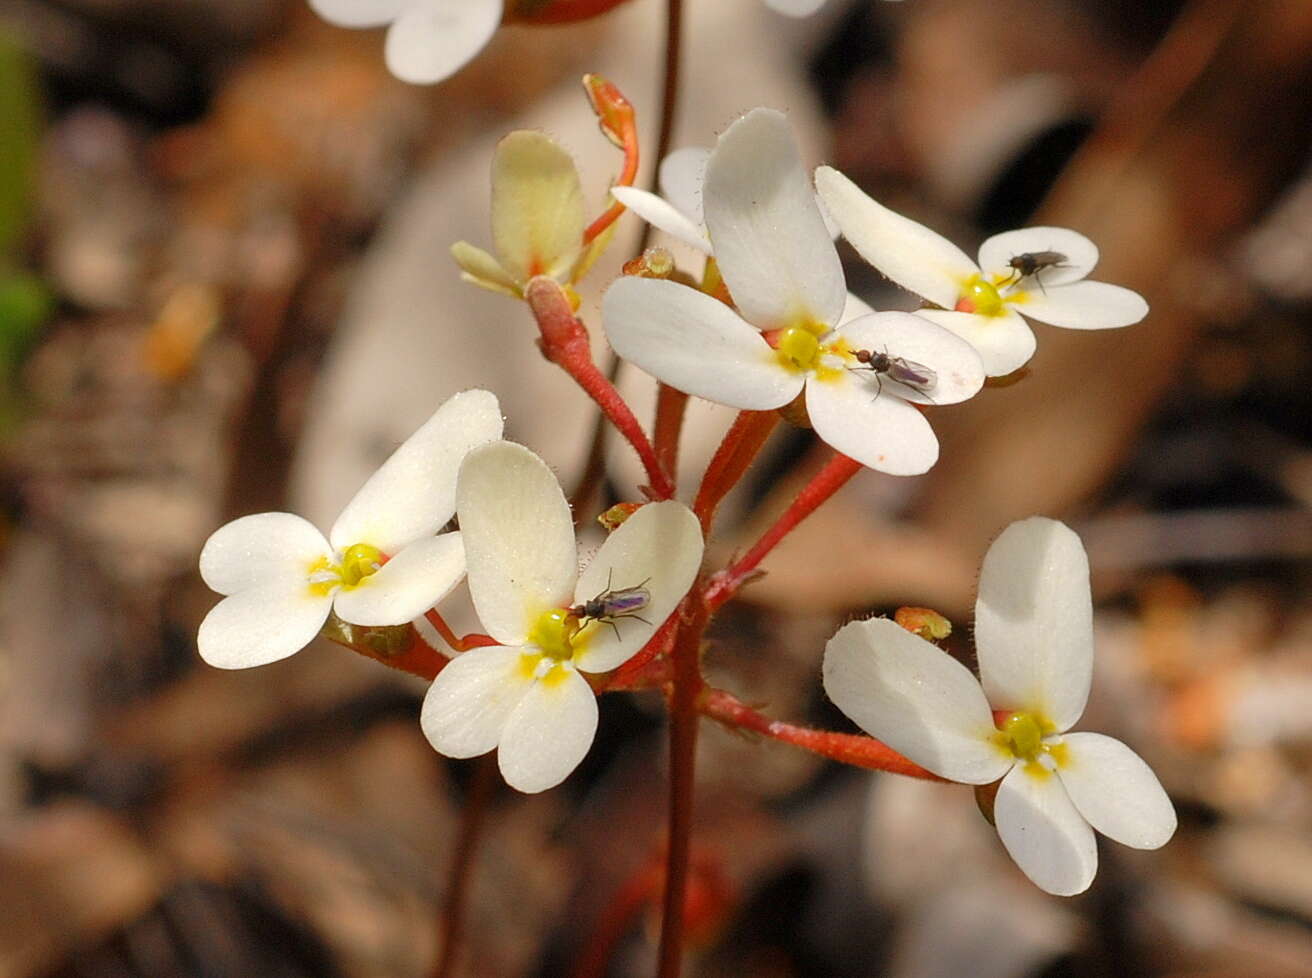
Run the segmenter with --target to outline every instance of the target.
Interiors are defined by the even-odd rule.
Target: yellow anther
[[[532,647],[545,656],[555,660],[566,661],[571,660],[574,654],[573,640],[580,628],[579,621],[565,609],[551,609],[538,616],[530,628],[526,644]]]
[[[813,331],[803,326],[791,326],[782,330],[779,336],[777,354],[781,363],[788,368],[801,371],[809,371],[815,366],[820,350],[819,339]]]
[[[1004,721],[1001,728],[1007,742],[1007,746],[1016,757],[1023,760],[1034,760],[1042,747],[1043,730],[1038,720],[1033,714],[1026,712],[1017,712],[1009,715]]]
[[[996,287],[977,274],[963,285],[962,295],[956,306],[957,311],[963,311],[990,317],[1001,316],[1005,311],[1004,303]]]
[[[377,548],[367,544],[357,543],[344,552],[339,572],[342,586],[349,588],[356,586],[365,578],[375,573],[381,567],[382,552]]]

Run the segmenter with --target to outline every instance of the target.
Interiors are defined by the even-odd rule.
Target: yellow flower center
[[[989,282],[979,275],[975,275],[963,284],[962,293],[955,306],[956,311],[966,312],[989,317],[996,317],[1004,314],[1005,310],[1004,302],[995,285]]]
[[[566,662],[571,661],[575,653],[574,640],[580,629],[580,621],[566,610],[557,608],[549,610],[539,615],[530,627],[526,644],[534,649],[542,655],[554,660]]]
[[[779,360],[787,368],[797,371],[810,371],[815,365],[820,353],[819,339],[815,332],[803,326],[789,326],[781,331],[776,349]]]
[[[1036,776],[1045,776],[1065,763],[1067,748],[1056,734],[1052,724],[1039,714],[1028,711],[1018,711],[1010,714],[1001,722],[996,739],[1002,750],[1026,765],[1027,772]]]
[[[311,566],[309,578],[311,592],[318,595],[325,595],[337,588],[352,589],[358,586],[363,580],[377,572],[383,564],[383,554],[378,548],[368,544],[358,543],[344,550],[339,563],[334,564],[326,557],[322,557]]]

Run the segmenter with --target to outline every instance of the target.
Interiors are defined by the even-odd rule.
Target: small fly
[[[873,372],[878,386],[876,398],[882,393],[882,381],[885,376],[889,379],[927,396],[937,383],[937,375],[934,370],[920,363],[896,356],[891,356],[885,352],[874,352],[866,350],[855,350],[854,355],[860,364]]]
[[[1001,284],[1015,284],[1027,277],[1037,276],[1043,269],[1053,267],[1066,267],[1067,258],[1065,254],[1054,251],[1023,252],[1013,256],[1008,263],[1014,274]],[[1036,279],[1042,289],[1041,279]]]
[[[595,597],[568,609],[569,614],[583,621],[588,620],[604,622],[613,628],[618,640],[620,635],[616,620],[626,618],[634,618],[650,626],[650,621],[637,613],[649,605],[651,598],[650,592],[645,586],[650,578],[635,586],[618,589],[611,588],[611,573],[608,572],[607,588]]]

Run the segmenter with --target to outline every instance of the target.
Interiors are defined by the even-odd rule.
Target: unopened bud
[[[625,263],[622,270],[624,275],[646,278],[667,279],[672,275],[675,269],[675,264],[673,256],[666,248],[654,247],[648,249],[640,256]]]
[[[901,607],[895,612],[894,619],[899,626],[929,641],[945,640],[952,632],[951,622],[941,614],[931,609],[916,607]]]
[[[627,502],[621,502],[609,508],[598,516],[597,520],[607,531],[612,532],[620,526],[644,504]]]

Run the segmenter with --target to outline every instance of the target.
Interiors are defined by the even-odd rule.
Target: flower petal
[[[596,696],[588,684],[572,667],[554,670],[547,679],[536,682],[507,719],[499,742],[498,761],[502,775],[510,786],[526,793],[539,792],[556,786],[575,769],[589,750],[595,736],[598,719]]]
[[[404,548],[375,573],[365,578],[354,588],[338,590],[333,608],[342,620],[362,625],[401,625],[421,616],[446,596],[463,577],[465,569],[464,550],[460,533],[448,533],[418,540]]]
[[[1085,236],[1070,229],[1051,227],[1031,227],[993,235],[982,243],[979,250],[979,264],[986,278],[995,279],[1003,276],[1029,288],[1037,288],[1036,281],[1046,288],[1083,279],[1093,270],[1099,258],[1098,247]],[[1022,284],[1019,279],[1019,271],[1009,264],[1013,258],[1027,253],[1036,254],[1042,252],[1054,252],[1062,256],[1060,263],[1043,269]]]
[[[761,334],[724,304],[692,288],[662,280],[628,277],[619,279],[608,288],[603,299],[603,317],[606,333],[616,353],[669,385],[693,395],[741,409],[766,410],[785,405],[800,392],[805,378],[782,367]]]
[[[492,37],[501,21],[502,0],[410,0],[405,9],[394,21],[386,37],[384,55],[389,70],[399,79],[414,84],[432,84],[450,77],[478,54]]]
[[[1036,348],[1035,336],[1029,325],[1009,307],[1001,316],[987,317],[964,312],[936,310],[920,310],[914,313],[950,331],[972,345],[981,357],[987,377],[1005,376],[1025,365],[1032,357]]]
[[[489,635],[506,645],[523,645],[532,621],[546,610],[570,605],[577,576],[577,550],[569,507],[553,472],[539,457],[525,447],[509,442],[495,442],[471,451],[461,469],[457,492],[457,510],[464,540],[470,592],[479,618]]]
[[[1004,296],[1010,306],[1029,317],[1051,325],[1079,329],[1098,329],[1123,327],[1141,321],[1149,311],[1148,303],[1137,293],[1129,289],[1106,283],[1090,281],[1081,281],[1064,285],[1046,286],[1046,292],[1030,289],[1023,293],[1023,301],[1018,301],[1013,292]]]
[[[941,405],[956,403],[973,397],[982,387],[985,377],[983,363],[979,355],[969,343],[950,332],[918,315],[898,312],[883,312],[856,319],[840,329],[839,334],[855,349],[886,353],[928,368],[935,373],[935,382],[924,394],[913,387],[898,383],[890,374],[880,377],[881,390],[913,403]]]
[[[364,28],[380,26],[392,22],[413,0],[309,0],[310,7],[325,20],[337,26],[348,28]]]
[[[1072,803],[1058,777],[1036,765],[1017,764],[1002,781],[995,799],[994,816],[999,835],[1006,849],[1021,870],[1040,888],[1053,895],[1068,896],[1083,892],[1091,883],[1097,870],[1097,849],[1093,831]]]
[[[580,247],[585,218],[585,208],[577,169],[570,155],[542,131],[519,130],[510,133],[498,142],[492,168],[492,228],[495,250],[504,269],[521,284],[536,275],[559,273],[571,264]]]
[[[614,627],[604,621],[591,621],[575,640],[574,666],[588,672],[601,672],[616,668],[642,648],[688,592],[700,568],[704,545],[699,522],[687,507],[675,500],[645,504],[608,537],[581,576],[575,590],[575,603],[583,603],[607,591],[641,586],[648,592],[649,602],[631,615],[614,619]]]
[[[844,308],[839,320],[840,326],[845,325],[853,320],[863,316],[875,314],[876,310],[853,292],[849,292],[846,298]]]
[[[961,664],[944,651],[887,619],[872,619],[845,624],[827,643],[823,663],[823,683],[828,696],[842,711],[873,736],[920,765],[948,779],[973,784],[987,784],[1004,775],[1014,761],[991,741],[996,732],[989,706],[975,677]]]
[[[979,272],[974,262],[951,242],[922,225],[892,211],[872,199],[842,173],[823,165],[817,169],[815,176],[817,189],[830,215],[847,239],[864,259],[892,281],[942,307],[949,309],[955,307],[963,282]]]
[[[833,448],[870,468],[894,475],[916,475],[926,472],[938,460],[939,444],[928,422],[917,409],[893,393],[891,383],[883,391],[850,371],[843,371],[841,375],[821,380],[812,377],[806,384],[806,410],[817,435]]]
[[[1079,536],[1059,521],[1034,516],[1009,525],[987,551],[981,570],[975,622],[977,653],[983,686],[993,709],[1036,710],[1064,732],[1082,715],[1090,687],[1093,656],[1092,615],[1088,561]]]
[[[225,524],[209,537],[200,554],[199,565],[202,578],[211,589],[225,595],[230,595],[254,586],[282,582],[304,586],[312,564],[329,555],[330,545],[313,525],[299,516],[287,513],[264,513],[246,516]]]
[[[421,728],[435,750],[448,757],[465,758],[481,755],[497,746],[508,718],[534,684],[531,675],[520,662],[524,657],[522,649],[497,646],[471,649],[455,657],[435,678],[425,697],[421,713]]]
[[[703,229],[696,224],[667,201],[647,191],[632,187],[615,186],[610,194],[647,223],[705,254],[711,254],[711,244]]]
[[[664,197],[678,210],[704,231],[702,195],[706,169],[711,152],[707,147],[685,147],[669,153],[661,162],[658,169],[658,184]]]
[[[327,619],[332,606],[331,594],[315,595],[303,578],[297,582],[263,583],[225,598],[214,607],[200,624],[197,641],[200,656],[211,666],[224,669],[236,669],[268,664],[285,658],[300,650],[314,639]]]
[[[339,551],[358,543],[368,543],[392,557],[416,539],[434,534],[449,521],[455,510],[455,485],[461,462],[472,448],[501,438],[503,423],[497,398],[488,391],[475,389],[456,394],[440,406],[430,419],[403,443],[371,477],[347,505],[329,533],[334,548]]]
[[[816,13],[828,0],[765,0],[766,5],[777,12],[790,17],[804,17]]]
[[[703,201],[705,221],[721,273],[743,317],[765,330],[805,321],[837,326],[847,294],[841,263],[817,204],[786,118],[776,110],[757,108],[742,116],[721,135],[707,165]]]
[[[461,279],[486,289],[517,298],[521,297],[518,285],[493,256],[484,250],[464,241],[458,241],[451,246],[451,254],[461,269]]]
[[[1057,772],[1073,804],[1093,828],[1120,843],[1139,849],[1156,849],[1168,842],[1177,827],[1177,817],[1170,800],[1154,773],[1143,759],[1119,740],[1096,733],[1073,733],[1065,736],[1066,756]]]

